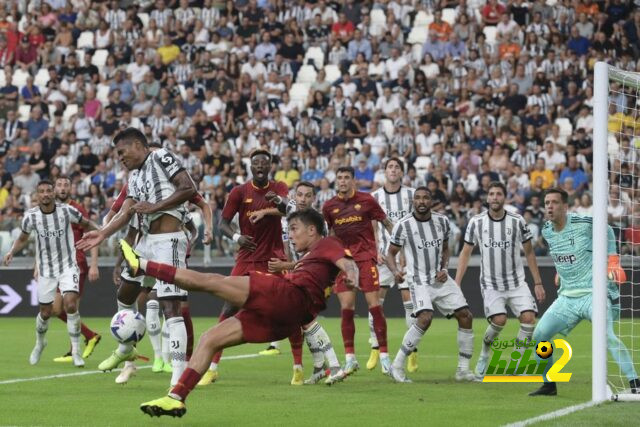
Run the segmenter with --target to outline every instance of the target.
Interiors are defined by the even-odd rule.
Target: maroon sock
[[[217,364],[219,363],[222,356],[222,351],[218,351],[220,352],[215,353],[212,359],[212,363],[216,363]],[[225,314],[224,310],[219,317],[219,322],[217,323],[220,323],[226,319],[227,317]]]
[[[83,336],[87,341],[97,335],[97,333],[88,328],[84,323],[81,323],[81,332]]]
[[[177,268],[173,266],[149,260],[147,260],[147,264],[145,270],[144,268],[145,275],[149,276],[154,277],[162,281],[169,283],[174,283],[177,270]]]
[[[297,329],[295,333],[289,337],[290,344],[294,362],[295,365],[302,365],[302,355],[303,337],[301,331],[301,329]]]
[[[202,375],[190,368],[186,368],[179,380],[177,384],[171,389],[170,393],[171,397],[177,397],[184,402],[189,394],[201,379]]]
[[[186,353],[187,361],[189,361],[191,356],[193,352],[194,338],[193,324],[191,319],[189,307],[185,306],[186,307],[182,307],[181,312],[185,325],[187,333],[187,346]]]
[[[66,312],[62,311],[57,317],[61,320],[66,323],[67,321],[67,316]]]
[[[386,353],[388,351],[387,346],[387,327],[385,318],[382,310],[382,306],[379,305],[369,309],[373,319],[374,332],[378,341],[380,352]]]
[[[355,324],[354,322],[354,310],[350,309],[341,309],[341,327],[345,352],[345,353],[350,354],[355,354],[354,347]]]

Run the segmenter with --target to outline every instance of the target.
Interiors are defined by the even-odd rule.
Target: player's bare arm
[[[534,291],[537,301],[540,302],[544,301],[546,296],[545,293],[537,263],[534,250],[530,240],[522,244],[529,269],[533,277],[534,283]]]
[[[376,248],[380,248],[380,241],[379,232],[377,224],[377,221],[373,220],[371,222],[373,230]],[[379,250],[377,257],[377,261],[378,265],[382,265],[385,261],[385,255],[380,251]]]
[[[345,283],[348,288],[353,289],[359,289],[359,270],[356,264],[352,259],[348,258],[342,258],[336,261],[335,265],[346,274],[346,278]]]
[[[3,261],[5,266],[9,266],[13,258],[14,254],[22,250],[26,245],[28,241],[29,234],[21,232],[19,238],[15,240],[11,248],[5,256]]]
[[[115,286],[118,287],[120,283],[120,278],[122,270],[122,262],[124,261],[123,256],[121,251],[117,251],[116,259],[114,267],[112,274],[112,279]],[[138,233],[138,230],[133,227],[129,227],[127,234],[124,239],[129,245],[134,246],[135,241]]]
[[[455,280],[459,287],[461,286],[462,280],[466,272],[468,265],[469,260],[473,249],[473,245],[465,243],[461,252],[458,258],[458,263]]]
[[[288,203],[288,199],[286,197],[282,197],[278,195],[273,191],[270,191],[265,194],[265,199],[271,203],[274,203],[279,212],[283,213],[281,214],[286,214],[286,208]]]
[[[153,204],[151,203],[142,201],[137,203],[133,206],[133,212],[144,214],[149,214],[171,209],[184,203],[190,199],[195,195],[197,190],[193,181],[189,175],[184,169],[171,179],[171,183],[175,186],[175,190],[172,195]]]
[[[213,215],[211,207],[204,199],[200,199],[197,205],[200,209],[202,213],[204,223],[204,227],[203,244],[207,245],[211,243],[213,239]]]
[[[132,207],[134,206],[135,202],[132,198],[127,198],[123,204],[121,209],[111,220],[111,221],[100,229],[90,231],[86,233],[80,241],[76,244],[76,248],[80,250],[88,250],[99,245],[103,240],[109,237],[126,225],[134,214]]]
[[[272,273],[280,273],[284,271],[289,271],[294,269],[296,262],[294,261],[287,261],[281,260],[277,258],[272,258],[268,262],[268,271]]]
[[[268,215],[279,216],[281,217],[285,215],[278,209],[279,208],[273,207],[271,208],[267,208],[263,209],[253,212],[249,218],[249,220],[253,223],[255,223],[259,221]]]
[[[195,245],[196,245],[198,236],[199,235],[198,230],[195,226],[195,225],[192,219],[185,224],[185,227],[188,233],[189,237],[189,244],[192,249]]]
[[[235,241],[242,247],[252,252],[256,250],[257,246],[253,240],[252,236],[242,235],[235,232],[231,226],[230,221],[223,218],[220,223],[220,229],[225,236]]]
[[[387,265],[394,276],[395,283],[398,284],[403,282],[404,280],[405,273],[403,268],[398,266],[396,259],[397,255],[400,251],[401,247],[391,243],[389,246],[388,252],[386,257],[386,261]]]
[[[436,281],[443,283],[447,281],[448,275],[448,267],[450,255],[449,245],[447,240],[444,240],[442,247],[442,252],[440,270],[436,274]]]
[[[393,229],[393,223],[387,218],[385,218],[385,219],[381,221],[384,226],[388,232],[390,235]]]

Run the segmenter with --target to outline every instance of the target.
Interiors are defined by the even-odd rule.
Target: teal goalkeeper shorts
[[[592,295],[588,294],[580,297],[569,297],[561,295],[554,302],[544,314],[538,323],[543,323],[546,317],[552,317],[566,325],[563,329],[558,332],[566,336],[583,320],[591,321],[592,313]],[[620,315],[620,304],[613,304],[609,298],[607,305],[607,311],[608,323],[618,319]]]

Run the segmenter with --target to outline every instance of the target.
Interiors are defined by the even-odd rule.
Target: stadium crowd
[[[98,222],[105,216],[127,177],[109,143],[120,128],[138,127],[153,141],[176,152],[213,208],[216,222],[230,188],[248,179],[248,153],[257,148],[267,148],[274,156],[272,176],[291,186],[299,180],[312,181],[318,189],[317,206],[332,197],[336,168],[354,165],[360,190],[370,192],[383,184],[382,164],[391,156],[404,160],[406,185],[427,185],[435,195],[436,209],[450,216],[458,243],[470,217],[482,210],[490,181],[501,180],[508,186],[508,207],[523,214],[533,230],[537,255],[547,253],[539,237],[543,214],[541,191],[557,184],[569,192],[573,212],[590,213],[593,112],[593,64],[601,59],[628,71],[637,71],[640,46],[640,12],[631,1],[555,0],[422,0],[363,1],[247,0],[133,0],[111,1],[69,0],[3,1],[0,11],[0,230],[16,229],[40,179],[71,176],[74,195]],[[623,250],[640,249],[640,228],[629,228],[630,196],[637,186],[637,142],[634,137],[635,98],[619,91],[610,113],[609,131],[617,132],[621,161],[613,166],[610,218],[618,233],[630,237]],[[219,233],[213,249],[222,256],[227,244]]]

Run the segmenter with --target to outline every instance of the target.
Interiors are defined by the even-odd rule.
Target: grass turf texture
[[[329,387],[322,385],[294,387],[290,385],[292,361],[286,340],[281,343],[282,355],[221,361],[219,382],[196,390],[187,399],[188,413],[181,419],[151,419],[139,410],[140,403],[163,396],[167,391],[170,375],[152,373],[149,368],[138,370],[137,376],[124,386],[113,383],[117,373],[102,373],[0,385],[0,425],[116,425],[120,426],[139,425],[323,425],[348,424],[354,426],[389,425],[407,425],[421,419],[434,425],[493,426],[522,420],[589,400],[591,395],[590,325],[584,322],[567,338],[573,349],[573,357],[564,371],[573,373],[570,383],[559,384],[559,394],[555,397],[528,397],[527,393],[536,388],[538,384],[505,384],[457,383],[453,378],[457,363],[456,324],[454,320],[435,319],[420,346],[418,372],[409,375],[414,384],[395,384],[378,369],[367,371],[365,366],[369,351],[366,319],[358,318],[357,323],[356,349],[361,370],[342,383]],[[51,319],[48,335],[48,345],[39,364],[33,367],[28,364],[28,357],[34,343],[34,320],[30,318],[4,318],[2,322],[3,347],[0,351],[0,382],[13,379],[84,372],[68,364],[53,363],[52,359],[68,351],[69,341],[64,323]],[[632,403],[612,403],[561,418],[545,425],[587,424],[628,425],[636,422],[640,413],[640,405]],[[86,360],[84,371],[92,371],[116,346],[108,330],[108,318],[86,318],[86,324],[103,334],[103,339],[92,356]],[[404,319],[388,319],[391,357],[395,355],[405,330]],[[339,319],[320,319],[333,341],[341,360],[343,356]],[[255,354],[266,345],[246,345],[226,350],[225,356]],[[486,325],[484,320],[476,318],[473,369],[480,347],[480,341]],[[195,318],[196,337],[215,322],[209,319]],[[518,323],[511,318],[501,337],[505,339],[515,337]],[[141,355],[152,356],[149,340],[146,336],[139,347]],[[312,367],[309,352],[305,349],[305,377],[309,376]],[[139,367],[149,363],[139,361]]]

